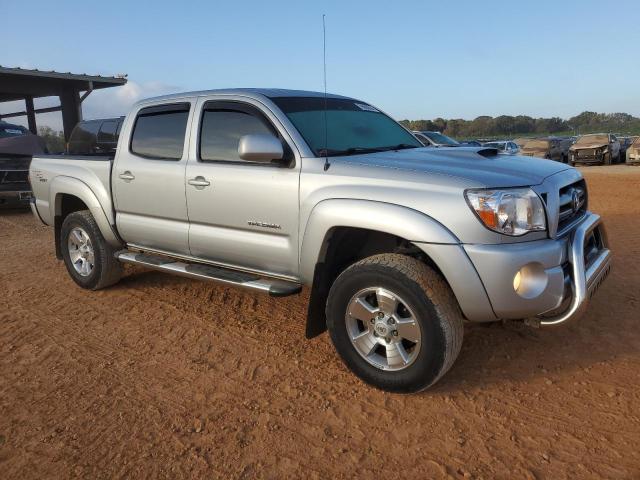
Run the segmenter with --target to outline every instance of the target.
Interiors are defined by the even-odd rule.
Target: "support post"
[[[66,90],[59,95],[62,111],[63,126],[65,141],[69,141],[70,136],[73,129],[78,122],[82,120],[82,113],[80,99],[78,92],[74,90]]]
[[[29,131],[30,130],[33,134],[37,135],[37,128],[35,115],[35,111],[33,97],[27,95],[25,98],[26,111]]]

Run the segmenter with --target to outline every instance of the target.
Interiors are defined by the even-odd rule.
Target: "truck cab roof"
[[[145,99],[137,102],[137,106],[151,102],[162,101],[187,97],[195,97],[211,95],[239,95],[254,98],[258,98],[265,97],[269,98],[288,97],[324,97],[325,93],[321,92],[290,89],[262,88],[231,88],[227,89],[216,89],[196,91],[185,92],[154,97]],[[330,93],[326,93],[327,98],[348,99],[353,98]]]

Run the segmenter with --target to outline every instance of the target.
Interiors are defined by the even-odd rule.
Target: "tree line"
[[[433,120],[401,120],[402,125],[412,130],[431,131],[438,131],[452,137],[463,139],[493,137],[507,137],[558,134],[576,135],[588,133],[603,132],[630,134],[640,134],[640,118],[624,113],[617,113],[607,114],[586,111],[566,120],[558,117],[544,118],[535,118],[523,115],[513,116],[504,115],[496,117],[486,116],[480,116],[472,120],[437,118]]]
[[[63,131],[57,131],[48,126],[39,126],[38,129],[38,134],[45,142],[48,152],[54,154],[63,153],[65,149],[65,140]]]

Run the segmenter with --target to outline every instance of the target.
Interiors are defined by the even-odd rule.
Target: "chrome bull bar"
[[[589,212],[586,217],[575,229],[570,240],[569,257],[569,262],[571,266],[571,301],[569,307],[560,314],[549,316],[538,316],[537,319],[540,326],[558,325],[582,314],[586,308],[588,301],[593,295],[609,273],[611,268],[611,253],[608,246],[605,230],[599,215]],[[600,247],[595,257],[589,261],[589,265],[585,266],[585,243],[591,234],[597,230],[599,237]]]

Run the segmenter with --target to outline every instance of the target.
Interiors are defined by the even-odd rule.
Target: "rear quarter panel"
[[[30,178],[37,208],[44,222],[53,226],[54,216],[60,213],[60,197],[64,194],[75,194],[68,189],[77,190],[76,195],[82,195],[81,200],[91,207],[99,206],[109,224],[114,224],[114,217],[111,196],[110,182],[111,160],[107,158],[71,156],[60,155],[58,156],[37,156],[33,158],[30,170]],[[75,187],[69,187],[72,183]]]

